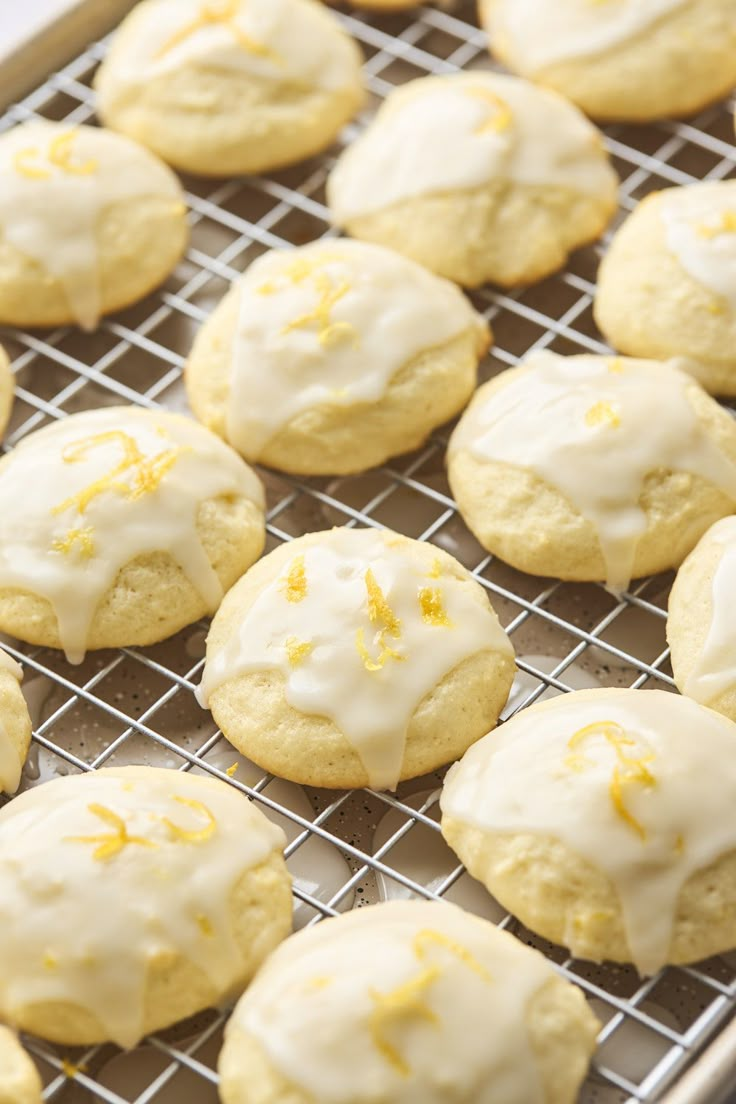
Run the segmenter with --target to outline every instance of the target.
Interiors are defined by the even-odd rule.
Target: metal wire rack
[[[398,794],[305,792],[243,763],[232,780],[223,771],[236,757],[192,695],[201,667],[206,626],[198,625],[157,647],[93,654],[80,667],[70,667],[54,651],[9,644],[9,650],[26,665],[26,690],[34,718],[34,745],[24,778],[26,788],[60,774],[134,761],[209,772],[238,787],[287,827],[299,925],[389,895],[447,896],[489,916],[547,954],[563,974],[583,988],[604,1023],[594,1067],[581,1094],[583,1104],[657,1101],[736,1008],[736,954],[688,968],[669,969],[643,983],[631,969],[580,963],[526,931],[468,878],[439,837],[435,801],[439,777],[402,786]],[[594,684],[673,688],[663,628],[669,579],[644,580],[617,602],[601,588],[557,583],[521,575],[484,553],[461,522],[444,477],[443,459],[447,432],[442,430],[420,452],[358,477],[302,481],[267,472],[269,546],[332,524],[388,526],[437,544],[456,555],[484,585],[516,647],[521,673],[508,711],[523,707],[546,694]],[[330,156],[266,177],[216,182],[185,180],[193,233],[186,257],[159,294],[107,320],[93,336],[65,327],[49,333],[2,332],[15,371],[17,400],[6,449],[34,429],[77,410],[120,402],[185,409],[181,370],[196,329],[238,274],[263,250],[331,235],[323,194]],[[45,1098],[58,1104],[215,1104],[216,1061],[225,1012],[212,1012],[151,1038],[130,1056],[105,1047],[72,1053],[29,1038],[45,1082]],[[563,352],[606,351],[592,321],[591,306],[599,248],[576,253],[566,271],[532,288],[512,293],[477,291],[472,299],[493,325],[497,342],[481,370],[483,380],[537,347]],[[490,65],[471,0],[452,4],[384,17],[342,13],[338,17],[364,47],[366,79],[375,102],[408,78]],[[621,214],[656,187],[735,175],[731,105],[720,104],[687,123],[607,128],[606,141],[622,179]],[[0,118],[0,130],[35,116],[83,124],[95,114],[90,80],[106,48],[98,41]],[[363,120],[342,135],[348,142]]]

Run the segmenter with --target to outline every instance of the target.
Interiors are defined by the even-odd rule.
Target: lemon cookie
[[[21,125],[0,136],[0,323],[22,326],[52,326],[75,322],[86,329],[94,329],[101,315],[115,311],[144,297],[170,274],[185,248],[188,233],[183,192],[175,175],[153,155],[125,137],[98,128],[40,121]]]
[[[560,97],[519,79],[479,71],[413,81],[393,91],[365,132],[342,154],[328,180],[328,201],[334,223],[355,237],[393,247],[439,274],[471,287],[490,281],[509,286],[536,281],[562,267],[570,251],[599,237],[617,207],[617,180],[596,130],[577,109]]]
[[[597,689],[570,693],[522,711],[495,733],[476,744],[448,774],[441,798],[443,834],[473,876],[485,884],[496,899],[532,930],[569,948],[575,957],[633,963],[642,974],[652,974],[667,963],[689,963],[736,947],[736,826],[732,815],[736,796],[736,727],[732,722],[684,697],[656,690]]]
[[[521,366],[502,373],[479,390],[451,436],[448,455],[449,479],[462,516],[483,546],[519,570],[568,580],[604,581],[614,593],[626,588],[631,579],[678,566],[707,528],[736,507],[736,423],[675,361],[667,364],[616,357],[584,356],[564,357],[545,351],[532,354]]]
[[[661,358],[681,356],[693,359],[688,368],[710,392],[736,396],[736,181],[703,183],[654,193],[641,202],[615,235],[601,266],[595,305],[595,319],[610,343],[629,355]]]
[[[197,417],[236,448],[246,459],[300,474],[345,474],[376,466],[391,456],[417,448],[433,429],[459,412],[471,396],[476,380],[478,359],[489,346],[489,328],[455,286],[392,251],[364,243],[343,240],[268,253],[257,260],[209,318],[196,340],[185,374],[190,403]]]
[[[480,20],[489,32],[491,51],[511,69],[563,94],[596,119],[636,122],[692,113],[727,94],[736,82],[736,0],[554,0],[480,0]]]
[[[14,399],[14,377],[10,365],[9,359],[4,349],[0,345],[0,439],[4,433],[11,416]]]
[[[123,22],[95,79],[99,112],[105,123],[146,145],[177,168],[211,177],[266,171],[302,160],[325,149],[362,105],[361,56],[356,44],[343,32],[334,16],[315,0],[143,0]]]
[[[0,793],[15,793],[20,783],[22,769],[28,753],[31,737],[31,721],[26,703],[20,687],[23,676],[22,668],[0,647]]]
[[[66,1045],[89,1045],[110,1040],[128,1049],[142,1037],[239,993],[265,957],[291,929],[291,885],[282,854],[286,836],[245,797],[226,783],[173,771],[146,767],[126,767],[64,777],[26,792],[0,810],[0,917],[3,933],[0,949],[0,1015],[23,1030]]]
[[[354,911],[303,930],[280,946],[257,977],[229,1020],[219,1066],[223,1104],[349,1104],[370,1099],[402,1104],[514,1104],[573,1104],[595,1046],[599,1025],[580,990],[557,976],[543,956],[488,922],[447,903],[414,901],[383,904]]]
[[[395,788],[399,781],[426,773],[454,759],[495,724],[507,699],[515,669],[513,649],[482,589],[456,560],[437,548],[387,531],[340,528],[295,539],[267,556],[230,592],[212,624],[199,699],[210,707],[225,736],[258,765],[284,778],[314,786]]]
[[[224,592],[261,553],[264,541],[263,489],[257,477],[231,448],[190,418],[129,407],[112,407],[73,415],[28,436],[0,462],[0,630],[31,643],[62,648],[71,662],[79,662],[87,649],[155,643],[217,608]]]
[[[42,1085],[37,1069],[15,1035],[8,1029],[0,1025],[0,1100],[0,1104],[42,1104]]]
[[[733,595],[736,590],[736,518],[728,516],[711,527],[681,566],[670,594],[667,633],[675,682],[682,693],[736,721],[736,630],[733,617]]]

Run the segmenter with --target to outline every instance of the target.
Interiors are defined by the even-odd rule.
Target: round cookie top
[[[235,452],[194,420],[164,412],[153,412],[132,407],[110,407],[69,416],[28,436],[0,464],[0,588],[17,588],[48,600],[56,615],[61,644],[71,662],[82,660],[95,611],[121,569],[140,555],[163,552],[176,562],[212,612],[222,599],[222,586],[197,533],[197,515],[203,502],[225,496],[248,500],[261,510],[265,501],[260,481]],[[22,494],[22,488],[33,488],[33,494]]]
[[[286,701],[299,712],[330,718],[356,751],[374,788],[394,788],[399,782],[408,726],[422,699],[463,660],[486,650],[512,657],[511,645],[488,601],[479,601],[476,582],[447,554],[388,531],[338,528],[296,539],[273,552],[261,564],[270,579],[241,614],[239,590],[251,589],[248,574],[231,590],[213,625],[199,698],[205,707],[215,692],[243,673],[274,670],[284,675]],[[219,630],[219,621],[228,626],[224,638]]]
[[[343,33],[331,14],[313,0],[143,0],[123,24],[99,73],[97,88],[103,113],[114,109],[117,103],[160,76],[190,69],[239,74],[275,88],[281,84],[304,90],[338,91],[354,85],[360,58],[350,38]]]
[[[385,396],[394,375],[424,351],[441,346],[468,331],[476,333],[479,352],[488,344],[488,325],[456,287],[389,249],[353,241],[316,242],[294,250],[269,252],[253,263],[234,289],[240,304],[226,416],[227,440],[248,459],[256,459],[272,437],[298,414],[328,403],[347,407],[362,403],[375,403]]]
[[[154,959],[174,954],[195,965],[218,991],[226,994],[238,977],[242,956],[233,932],[231,895],[242,874],[261,865],[285,845],[285,835],[236,790],[224,783],[174,771],[128,766],[61,778],[22,794],[0,811],[0,916],[5,934],[0,947],[0,1010],[11,1021],[15,1011],[37,1003],[64,1002],[84,1009],[100,1023],[111,1041],[128,1048],[140,1039],[144,1025],[147,973]]]
[[[736,726],[719,715],[675,694],[651,690],[598,689],[570,693],[523,711],[490,736],[475,744],[447,775],[441,799],[443,816],[488,832],[534,834],[555,839],[608,875],[619,899],[632,961],[642,973],[655,973],[667,960],[679,894],[688,879],[736,847],[736,826],[732,815],[736,794]],[[569,925],[570,948],[575,953],[575,925]]]
[[[153,198],[170,202],[172,213],[184,217],[186,208],[178,178],[157,158],[129,139],[100,128],[34,120],[16,127],[0,136],[0,236],[61,283],[72,315],[84,329],[94,329],[102,312],[98,224],[106,209],[117,203]]]
[[[443,902],[392,902],[356,910],[306,929],[280,945],[239,1003],[226,1029],[226,1042],[219,1062],[224,1101],[251,1100],[237,1090],[249,1073],[244,1059],[239,1060],[239,1039],[255,1038],[274,1070],[290,1084],[294,1101],[311,1100],[332,1104],[368,1097],[404,1104],[445,1104],[450,1085],[453,1100],[489,1104],[541,1104],[550,1097],[532,1031],[534,1003],[544,989],[554,988],[557,1015],[570,1034],[558,1037],[562,1062],[575,1060],[580,1079],[595,1042],[597,1024],[580,992],[558,978],[542,955],[481,919]],[[554,1097],[567,1104],[573,1093]]]
[[[416,197],[481,189],[497,181],[562,188],[577,193],[608,196],[616,191],[617,180],[601,144],[600,134],[575,107],[559,96],[516,78],[478,71],[414,80],[392,91],[365,132],[341,155],[328,181],[328,201],[335,224],[342,226]]]
[[[685,6],[690,0],[568,0],[557,0],[552,6],[545,0],[481,0],[481,13],[484,23],[513,67],[531,75],[558,63],[583,58],[591,58],[623,45],[645,32],[660,19]]]
[[[454,458],[466,452],[480,463],[500,463],[530,471],[559,492],[595,528],[605,565],[607,586],[616,593],[626,588],[633,574],[638,543],[650,523],[641,501],[647,477],[659,471],[676,471],[698,476],[736,501],[736,465],[717,445],[688,398],[688,389],[700,391],[696,383],[673,362],[665,364],[615,357],[587,356],[562,357],[547,351],[533,353],[520,367],[504,373],[480,389],[451,437],[449,451],[451,476]]]
[[[664,228],[666,247],[687,274],[715,297],[712,309],[714,313],[726,310],[736,311],[736,181],[701,183],[685,187],[668,189],[657,194],[656,207]]]
[[[672,663],[675,680],[682,693],[735,719],[733,700],[736,695],[736,633],[732,612],[732,597],[736,588],[736,517],[726,517],[711,527],[681,567],[670,596],[667,633],[672,652]]]
[[[19,686],[23,678],[23,671],[20,665],[0,647],[0,792],[15,793],[20,783],[23,764],[25,760],[24,749],[11,734],[3,719],[3,714],[6,709],[15,710],[20,703],[24,714],[23,719],[30,729],[30,722],[24,702],[18,702],[15,694],[10,698],[3,691],[3,685],[9,677]],[[24,738],[23,745],[27,742]]]
[[[0,1071],[2,1075],[2,1083],[0,1083],[0,1104],[42,1104],[42,1083],[36,1067],[21,1045],[17,1037],[7,1028],[0,1024]]]

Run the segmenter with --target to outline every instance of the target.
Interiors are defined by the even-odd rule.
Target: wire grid
[[[45,688],[35,709],[33,765],[25,781],[134,760],[205,770],[254,798],[266,812],[288,818],[292,831],[286,856],[293,865],[315,840],[341,856],[347,874],[329,893],[297,881],[295,897],[309,923],[390,892],[450,898],[467,877],[448,851],[439,862],[430,887],[406,855],[439,850],[435,795],[426,792],[426,780],[401,786],[397,794],[308,792],[308,813],[291,809],[271,775],[258,773],[249,785],[225,774],[211,754],[227,746],[209,716],[197,708],[192,693],[201,671],[204,624],[152,649],[97,653],[73,668],[51,650],[8,645],[25,666],[27,683]],[[674,689],[664,634],[669,578],[643,580],[617,602],[600,587],[563,584],[521,575],[485,553],[465,529],[450,495],[442,466],[448,431],[443,429],[417,453],[359,477],[305,481],[265,472],[269,548],[308,531],[338,524],[393,527],[456,554],[485,587],[515,645],[522,674],[512,709],[526,707],[545,693],[576,688],[582,675],[607,685]],[[331,235],[323,187],[336,153],[269,177],[213,182],[185,179],[193,234],[185,259],[158,295],[103,322],[93,336],[66,327],[44,334],[2,331],[16,377],[16,406],[5,448],[40,426],[78,410],[116,403],[185,409],[181,372],[194,332],[233,280],[264,250]],[[671,968],[643,983],[632,969],[581,963],[531,934],[499,907],[496,922],[545,952],[563,975],[581,986],[604,1022],[596,1061],[580,1096],[584,1104],[618,1104],[656,1100],[736,1007],[736,956],[726,956],[689,968]],[[45,1100],[68,1103],[155,1104],[216,1101],[216,1054],[226,1013],[213,1012],[148,1039],[136,1084],[122,1091],[97,1077],[116,1050],[103,1046],[72,1054],[33,1039],[27,1041],[45,1077]],[[533,349],[550,348],[561,353],[608,352],[592,322],[591,306],[600,247],[576,253],[564,272],[530,289],[502,293],[483,288],[471,297],[493,326],[497,342],[481,369],[481,382]],[[471,0],[461,0],[441,10],[423,7],[393,16],[337,15],[364,48],[366,78],[374,103],[408,78],[467,67],[492,68]],[[720,104],[690,122],[607,128],[606,143],[622,178],[621,217],[653,188],[735,175],[731,105]],[[79,124],[94,117],[90,80],[107,44],[95,43],[0,119],[0,130],[38,116]],[[388,812],[388,837],[378,847],[373,830]],[[341,136],[347,143],[365,120],[361,119]]]

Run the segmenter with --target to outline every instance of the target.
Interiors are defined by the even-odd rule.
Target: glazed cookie
[[[727,517],[716,523],[704,536],[680,568],[670,595],[667,633],[675,682],[682,693],[736,721],[736,629],[733,616],[733,595],[736,590],[736,517]]]
[[[449,480],[463,518],[483,546],[521,571],[567,580],[602,581],[615,593],[625,590],[631,579],[677,567],[710,524],[736,508],[736,422],[673,362],[667,364],[616,357],[583,356],[563,357],[544,350],[533,354],[519,367],[506,371],[480,389],[453,433],[448,450]]]
[[[6,1028],[0,1025],[0,1098],[0,1104],[42,1104],[42,1084],[37,1069],[15,1035]]]
[[[570,693],[519,712],[497,732],[476,744],[448,774],[441,798],[443,835],[472,875],[484,883],[496,899],[533,931],[568,948],[578,958],[632,962],[642,974],[652,974],[668,963],[690,963],[736,947],[736,825],[732,814],[736,797],[736,725],[685,697],[657,690],[597,689]]]
[[[221,303],[199,333],[185,372],[189,399],[196,416],[248,459],[299,474],[347,474],[376,466],[392,456],[418,447],[433,429],[459,412],[474,392],[478,361],[489,345],[489,326],[454,286],[390,250],[362,243],[343,240],[315,243],[290,251],[272,251],[257,260]]]
[[[539,280],[561,267],[570,251],[599,237],[617,206],[617,180],[595,128],[571,105],[556,95],[514,78],[480,71],[411,81],[393,91],[363,135],[342,154],[328,181],[328,201],[334,223],[355,237],[393,247],[439,274],[471,287],[490,281],[509,287]]]
[[[95,79],[99,113],[107,124],[146,145],[179,169],[208,176],[261,172],[297,162],[325,149],[362,105],[361,53],[330,12],[314,0],[143,0],[123,22]]]
[[[31,737],[31,721],[26,703],[20,687],[23,676],[22,668],[0,647],[0,793],[15,793],[20,783],[22,769],[28,753]]]
[[[312,786],[395,788],[399,781],[427,773],[451,761],[495,725],[509,692],[515,669],[513,649],[481,587],[456,560],[436,547],[387,531],[340,528],[299,538],[280,547],[255,566],[227,596],[212,624],[199,699],[210,707],[225,736],[245,755],[278,776]]]
[[[10,419],[14,398],[14,378],[10,366],[10,362],[4,349],[0,345],[0,438],[4,433]]]
[[[282,854],[286,836],[243,795],[225,783],[175,771],[145,767],[127,767],[67,776],[26,792],[0,810],[0,1015],[23,1030],[61,1044],[85,1046],[110,1041],[128,1049],[148,1034],[240,993],[264,958],[291,930],[291,885]]]
[[[554,0],[480,0],[481,21],[491,35],[491,51],[513,71],[558,91],[597,119],[639,122],[670,116],[688,115],[725,96],[736,83],[736,0]]]
[[[70,416],[31,434],[0,462],[0,630],[33,644],[62,648],[71,662],[80,662],[87,649],[152,644],[216,609],[225,591],[261,553],[265,539],[263,486],[248,466],[218,438],[192,420],[176,415],[127,407],[110,407]]]
[[[184,251],[188,233],[183,192],[176,176],[157,158],[128,139],[99,128],[41,121],[23,124],[0,136],[0,322],[20,326],[54,326],[74,322],[91,331],[102,316],[143,298],[169,275]]]
[[[615,235],[601,265],[595,305],[595,320],[606,337],[616,348],[631,355],[665,359],[674,355],[694,358],[687,367],[709,392],[736,396],[736,181],[702,183],[652,194],[642,201]]]
[[[404,1104],[499,1104],[573,1104],[595,1046],[599,1025],[580,990],[556,975],[543,956],[488,922],[447,903],[411,901],[390,903],[359,909],[308,928],[288,940],[275,952],[237,1006],[227,1028],[219,1065],[223,1104],[349,1104],[370,1099]]]

